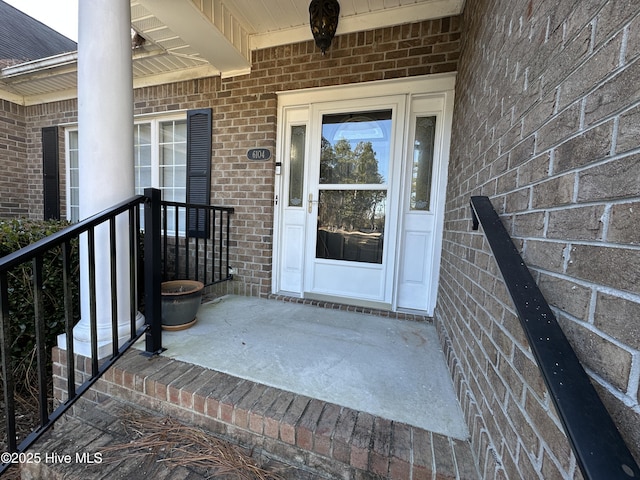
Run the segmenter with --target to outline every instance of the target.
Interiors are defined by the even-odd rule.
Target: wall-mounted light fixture
[[[337,0],[312,0],[309,6],[310,22],[311,29],[316,45],[321,49],[323,56],[329,47],[336,32],[340,10],[340,6]]]

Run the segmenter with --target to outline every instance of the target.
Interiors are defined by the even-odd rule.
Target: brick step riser
[[[99,403],[109,398],[116,398],[150,410],[172,416],[188,424],[196,425],[241,445],[261,449],[267,455],[297,467],[303,466],[329,478],[368,480],[380,479],[463,478],[478,478],[461,474],[460,459],[467,456],[468,443],[344,407],[266,386],[163,357],[149,360],[135,352],[130,352],[104,375],[91,390],[86,400]],[[60,399],[65,385],[64,351],[58,351],[60,357],[55,365],[54,386]],[[91,369],[85,358],[76,360],[76,378],[80,383]]]

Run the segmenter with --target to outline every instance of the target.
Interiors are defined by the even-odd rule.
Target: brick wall
[[[0,100],[0,167],[2,171],[0,178],[0,218],[6,218],[26,216],[29,210],[28,198],[29,194],[28,184],[25,180],[27,147],[26,140],[26,133],[23,108],[5,100]]]
[[[485,478],[569,478],[581,476],[494,261],[481,232],[472,232],[468,202],[471,195],[488,195],[518,247],[636,458],[640,459],[640,408],[639,404],[640,350],[640,174],[638,168],[640,101],[640,5],[635,0],[564,2],[524,0],[478,0],[467,2],[462,23],[463,34],[457,87],[446,209],[442,272],[436,320],[472,436],[472,443]]]

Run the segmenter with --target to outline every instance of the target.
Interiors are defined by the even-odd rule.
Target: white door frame
[[[424,311],[428,314],[432,314],[436,298],[442,242],[442,233],[446,185],[446,175],[448,162],[453,108],[453,97],[456,73],[449,73],[392,80],[388,80],[341,86],[327,87],[282,92],[278,92],[278,123],[276,153],[275,157],[276,165],[274,200],[274,239],[272,281],[272,292],[302,297],[304,290],[304,265],[300,265],[300,289],[282,289],[282,263],[285,259],[284,251],[285,245],[283,232],[285,213],[289,214],[285,202],[288,196],[285,190],[288,183],[285,177],[288,171],[284,155],[288,155],[287,135],[286,131],[290,112],[294,111],[298,122],[306,122],[308,135],[318,126],[312,126],[313,105],[325,102],[332,102],[338,99],[346,101],[401,95],[406,96],[406,106],[404,115],[405,131],[397,141],[402,142],[405,149],[409,139],[410,111],[411,99],[415,96],[438,95],[443,98],[441,161],[438,166],[438,174],[434,171],[434,194],[437,199],[437,207],[434,212],[436,228],[434,235],[431,257],[432,261],[431,279],[428,290],[425,294],[429,297],[428,305]],[[392,283],[394,292],[398,277],[399,255],[397,251]],[[399,218],[394,235],[394,242],[399,242],[403,219]],[[305,202],[302,207],[306,213],[306,196],[308,192],[308,174],[305,170]],[[397,310],[397,299],[394,293],[391,298],[390,310]],[[406,195],[404,182],[400,190],[401,203]],[[406,168],[404,160],[400,180],[405,178]],[[303,240],[306,246],[311,240],[305,232]],[[309,164],[310,148],[307,146],[307,168]],[[403,151],[403,159],[409,155],[408,151]]]

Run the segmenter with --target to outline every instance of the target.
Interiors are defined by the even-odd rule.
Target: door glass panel
[[[390,146],[392,110],[388,110],[345,114],[323,115],[320,174],[320,184],[383,184],[387,183],[390,159]]]
[[[411,184],[410,209],[413,210],[430,211],[430,206],[431,188],[434,153],[434,146],[436,119],[435,115],[416,118],[416,126],[414,140],[414,149]]]
[[[290,164],[289,185],[289,206],[293,206],[298,207],[302,206],[303,190],[306,134],[306,125],[291,126]]]
[[[332,114],[323,116],[320,162],[316,258],[382,264],[387,200],[387,186],[391,147],[392,109],[378,111]]]
[[[320,192],[318,210],[318,219],[316,253],[317,258],[373,263],[381,264],[383,248],[387,190],[325,190]]]

